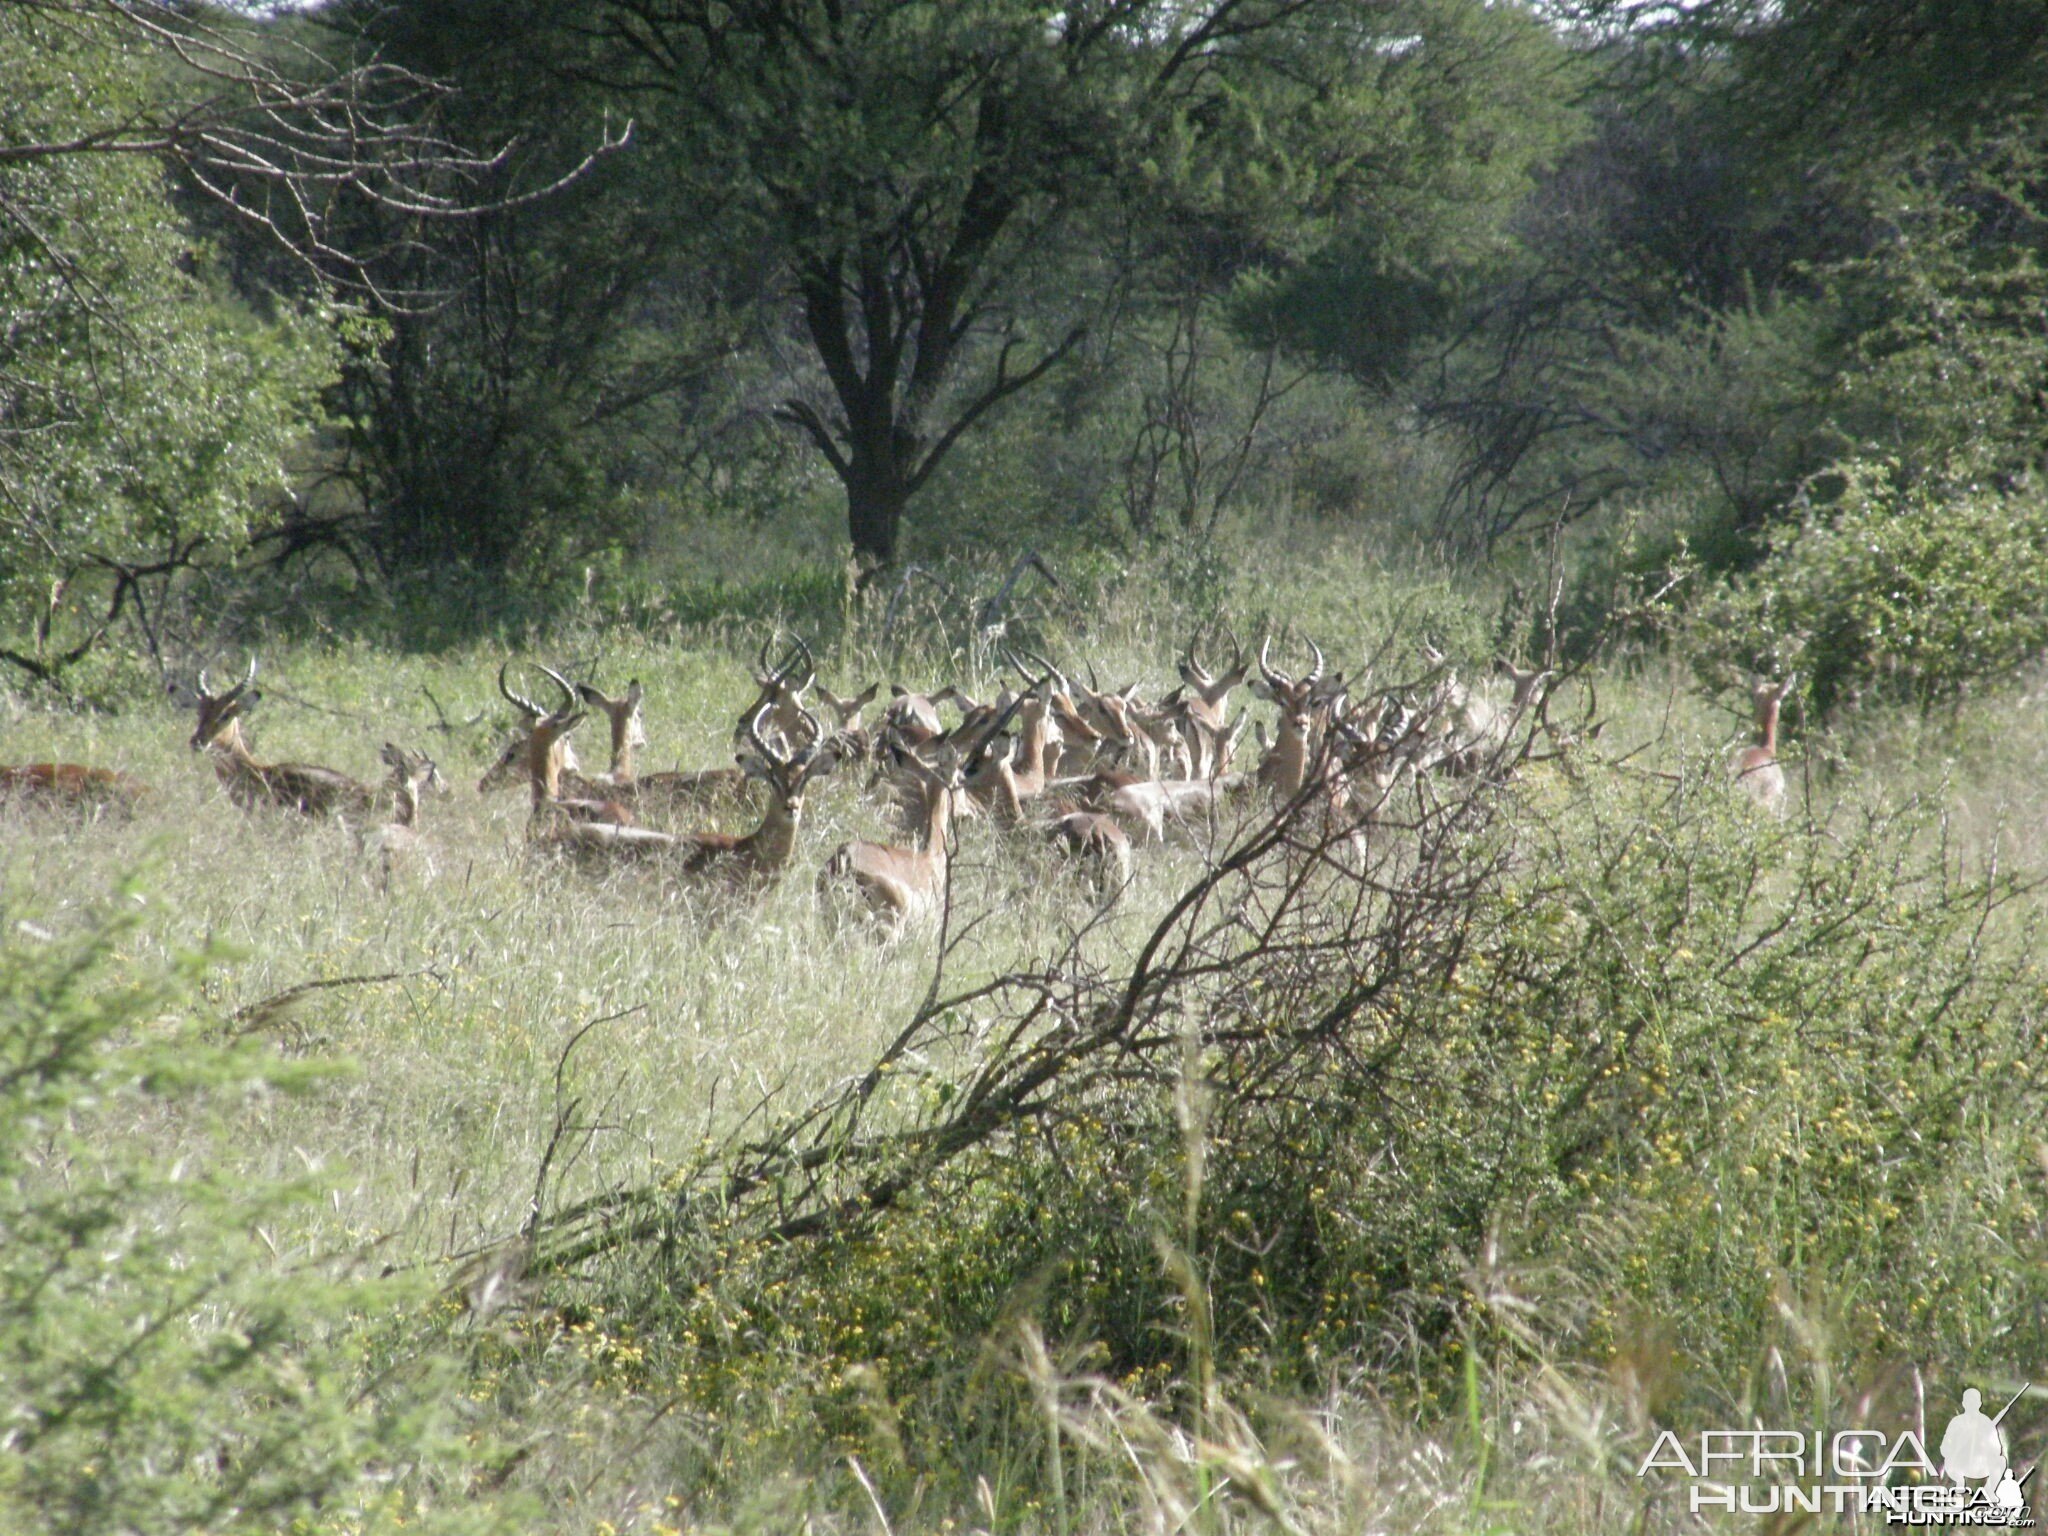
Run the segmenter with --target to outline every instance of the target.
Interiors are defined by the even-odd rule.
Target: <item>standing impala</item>
[[[924,815],[922,848],[908,848],[865,841],[847,842],[834,851],[819,874],[820,895],[829,898],[835,887],[850,887],[871,914],[881,919],[891,936],[936,914],[945,896],[954,801],[960,790],[957,752],[943,747],[937,766],[928,765],[912,751],[893,749],[898,766],[913,779],[922,795]]]
[[[1758,738],[1756,743],[1739,749],[1730,757],[1729,770],[1736,783],[1763,807],[1774,812],[1781,812],[1786,789],[1785,775],[1778,759],[1778,730],[1781,705],[1797,683],[1797,673],[1776,684],[1762,678],[1752,679],[1751,694]]]
[[[253,687],[258,664],[252,655],[245,677],[221,694],[212,692],[205,669],[197,676],[197,725],[189,741],[190,749],[209,753],[217,776],[232,800],[245,809],[268,805],[314,815],[333,813],[359,817],[373,810],[375,790],[336,770],[316,765],[289,763],[263,764],[253,756],[242,734],[241,719],[262,697]]]

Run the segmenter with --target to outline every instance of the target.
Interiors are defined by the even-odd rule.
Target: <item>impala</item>
[[[815,683],[816,667],[808,646],[800,636],[793,636],[793,648],[781,664],[771,670],[767,662],[768,651],[774,639],[772,635],[762,646],[752,673],[760,691],[755,701],[742,713],[733,733],[735,747],[744,747],[742,737],[763,708],[770,709],[770,725],[788,741],[795,741],[804,716],[803,696]],[[804,669],[801,679],[796,679],[796,669],[800,662]]]
[[[262,697],[253,687],[258,663],[252,656],[245,677],[223,693],[212,692],[206,671],[199,672],[196,697],[197,725],[189,741],[190,749],[210,754],[217,777],[235,803],[247,809],[265,805],[294,810],[309,815],[332,813],[361,816],[373,809],[375,790],[336,770],[316,765],[260,762],[250,752],[241,729],[242,718]]]
[[[647,743],[641,709],[644,694],[639,680],[633,679],[622,697],[613,698],[587,682],[575,685],[580,700],[605,714],[610,727],[611,753],[610,770],[603,781],[584,781],[617,801],[631,805],[638,811],[704,806],[743,800],[749,777],[736,767],[691,771],[663,771],[643,775],[636,772],[634,752]]]
[[[1736,783],[1763,807],[1774,812],[1781,811],[1786,789],[1785,775],[1777,757],[1780,707],[1797,682],[1796,672],[1777,684],[1762,678],[1752,678],[1751,693],[1757,732],[1757,743],[1738,749],[1730,759],[1729,770]]]
[[[609,781],[584,776],[574,770],[569,734],[584,717],[575,688],[560,674],[544,666],[538,668],[562,693],[562,704],[554,711],[544,710],[538,703],[512,690],[508,680],[509,661],[502,664],[497,678],[501,695],[519,711],[526,723],[520,746],[536,813],[545,805],[549,812],[577,821],[630,825],[633,820],[630,810],[615,797]],[[489,772],[479,783],[479,791],[489,788],[493,777]]]
[[[499,691],[518,713],[519,719],[499,756],[478,780],[477,789],[481,794],[512,785],[527,777],[530,737],[534,725],[548,714],[538,704],[510,690],[507,680],[508,661],[500,666]],[[571,743],[565,739],[561,742],[560,770],[580,782],[580,766]]]
[[[743,836],[704,832],[686,840],[689,848],[682,861],[682,873],[693,876],[716,875],[735,885],[757,885],[773,879],[791,858],[809,783],[832,772],[838,760],[817,719],[806,711],[799,718],[808,738],[802,748],[780,752],[761,732],[771,706],[763,705],[745,727],[753,750],[742,759],[743,771],[767,785],[767,803],[762,823],[753,833]]]
[[[840,759],[848,761],[864,761],[872,755],[873,741],[871,734],[861,723],[861,714],[879,693],[879,684],[870,684],[867,688],[850,698],[842,699],[821,684],[816,688],[817,696],[836,721],[834,748]]]
[[[922,694],[913,693],[898,685],[893,685],[891,702],[884,708],[881,738],[876,745],[890,743],[903,748],[914,749],[926,746],[944,735],[945,731],[934,700]]]
[[[1047,831],[1054,845],[1083,865],[1099,894],[1114,884],[1119,887],[1130,879],[1131,841],[1124,827],[1111,815],[1075,809],[1060,815]]]
[[[913,751],[895,750],[898,766],[911,777],[921,794],[924,814],[922,848],[909,848],[864,841],[847,842],[834,851],[820,872],[820,895],[829,898],[835,886],[850,886],[859,899],[892,935],[901,933],[909,924],[930,918],[937,913],[945,895],[955,797],[960,791],[957,752],[944,746],[936,767],[926,763]]]
[[[0,805],[15,804],[58,807],[93,812],[108,809],[130,810],[151,792],[143,782],[113,770],[68,763],[47,762],[0,768]]]
[[[386,742],[380,754],[391,773],[381,797],[389,803],[389,821],[364,830],[359,836],[361,851],[378,855],[384,888],[388,891],[394,862],[421,852],[425,845],[418,823],[420,796],[429,789],[445,794],[449,788],[433,760],[423,753],[408,750]]]
[[[1503,658],[1496,664],[1512,680],[1512,695],[1505,706],[1485,694],[1466,688],[1443,654],[1426,642],[1420,648],[1425,661],[1440,675],[1434,696],[1437,743],[1424,766],[1441,766],[1454,774],[1474,774],[1507,745],[1515,729],[1531,707],[1539,702],[1541,689],[1555,675],[1547,669],[1520,669]]]
[[[1326,667],[1323,655],[1313,641],[1307,642],[1315,660],[1312,670],[1298,681],[1269,665],[1270,636],[1262,645],[1258,661],[1261,676],[1250,685],[1257,696],[1275,703],[1279,711],[1274,742],[1261,761],[1255,777],[1283,803],[1293,800],[1308,782],[1315,714],[1326,700],[1322,682]]]
[[[1057,727],[1051,723],[1046,695],[1051,682],[1049,675],[1029,684],[1021,695],[1016,695],[978,741],[962,776],[968,794],[999,822],[1013,826],[1023,819],[1024,803],[1044,793],[1048,780],[1047,763],[1058,752]],[[1005,731],[1011,719],[1021,715],[1022,727],[1014,758]]]
[[[1233,635],[1233,662],[1223,672],[1212,674],[1197,659],[1192,638],[1177,669],[1189,692],[1181,703],[1181,714],[1187,723],[1196,753],[1198,775],[1213,778],[1228,771],[1232,753],[1242,731],[1242,721],[1234,730],[1228,723],[1227,696],[1248,677],[1251,664]]]

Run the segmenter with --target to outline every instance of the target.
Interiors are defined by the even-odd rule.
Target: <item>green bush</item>
[[[1678,783],[1532,772],[1436,887],[1454,897],[1386,893],[1350,911],[1343,881],[1275,917],[1282,886],[1227,887],[1262,939],[1154,974],[1146,1013],[1113,1067],[1045,1085],[1017,1126],[929,1174],[883,1217],[803,1244],[666,1228],[667,1248],[621,1257],[593,1349],[679,1391],[738,1441],[837,1446],[875,1465],[942,1479],[972,1435],[1000,1442],[1019,1404],[991,1384],[988,1351],[1021,1312],[1087,1366],[1162,1403],[1184,1404],[1198,1347],[1231,1384],[1293,1394],[1364,1366],[1388,1368],[1438,1407],[1461,1391],[1459,1350],[1506,1307],[1483,1275],[1539,1276],[1559,1349],[1589,1363],[1624,1356],[1646,1318],[1699,1369],[1688,1389],[1705,1401],[1782,1338],[1784,1298],[1819,1295],[1843,1326],[1842,1368],[1867,1371],[1898,1357],[1971,1370],[2038,1350],[2039,1271],[2024,1250],[2040,1211],[2028,1180],[2033,978],[2030,936],[2004,915],[2011,888],[1959,877],[1916,810],[1856,816],[1818,838],[1757,817],[1710,762],[1689,762]],[[952,1078],[907,1074],[895,1110],[928,1125],[992,1070],[973,1058]],[[1197,1319],[1161,1245],[1194,1256],[1208,1315]]]
[[[423,1296],[350,1277],[343,1266],[268,1246],[307,1188],[251,1184],[234,1174],[206,1116],[242,1096],[304,1089],[323,1073],[207,1034],[194,1000],[208,955],[186,955],[164,969],[129,962],[142,894],[131,886],[109,911],[72,932],[54,933],[2,905],[0,944],[0,1528],[14,1536],[297,1532],[360,1536],[389,1529],[502,1530],[486,1507],[456,1500],[442,1510],[428,1468],[448,1465],[451,1452],[430,1355],[371,1382],[361,1317],[377,1309],[413,1312]],[[185,1155],[162,1157],[173,1139]]]
[[[1828,506],[1774,535],[1759,567],[1720,586],[1695,612],[1691,626],[1693,649],[1710,670],[1797,666],[1809,675],[1817,709],[1874,697],[1929,707],[1958,698],[1974,685],[2008,674],[2048,649],[2048,497],[2038,487],[2005,492],[1961,474],[1908,482],[1886,461],[1849,462],[1834,473],[1840,488]]]

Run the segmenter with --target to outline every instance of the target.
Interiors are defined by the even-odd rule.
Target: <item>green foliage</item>
[[[361,1533],[406,1528],[476,1531],[497,1528],[484,1509],[440,1508],[429,1470],[450,1463],[431,1356],[412,1360],[381,1383],[368,1382],[363,1313],[418,1304],[419,1294],[360,1281],[309,1253],[275,1254],[264,1233],[313,1189],[251,1183],[237,1173],[209,1118],[253,1097],[303,1091],[330,1073],[209,1033],[195,998],[212,957],[194,952],[163,967],[133,958],[145,896],[129,885],[104,912],[68,916],[56,935],[9,903],[0,951],[0,1385],[5,1455],[0,1458],[0,1527],[23,1536],[101,1536],[102,1532]]]
[[[1376,99],[1361,131],[1375,137],[1363,157],[1402,173],[1363,183],[1335,220],[1333,235],[1299,262],[1248,274],[1234,297],[1235,319],[1248,334],[1324,359],[1379,388],[1399,380],[1411,364],[1415,350],[1445,324],[1462,298],[1497,275],[1514,248],[1513,221],[1537,179],[1586,129],[1578,98],[1584,67],[1538,15],[1515,6],[1485,5],[1473,0],[1437,0],[1398,7],[1394,26],[1410,35],[1384,45],[1374,81]]]
[[[1047,1089],[1030,1124],[934,1175],[872,1226],[820,1243],[697,1243],[686,1231],[611,1274],[596,1331],[633,1379],[671,1383],[714,1420],[769,1400],[798,1415],[762,1432],[851,1451],[904,1483],[959,1467],[963,1442],[1000,1439],[1017,1405],[984,1352],[1024,1314],[1105,1379],[1163,1399],[1198,1341],[1233,1383],[1293,1391],[1413,1339],[1414,1390],[1443,1402],[1462,1390],[1457,1342],[1488,1326],[1499,1274],[1549,1275],[1551,1344],[1597,1360],[1635,1347],[1632,1330],[1651,1317],[1705,1381],[1730,1381],[1782,1327],[1787,1296],[1821,1295],[1842,1329],[1840,1368],[1867,1371],[1902,1355],[1947,1371],[2048,1345],[2013,1331],[2041,1290],[2020,1242],[2039,1217],[2022,1179],[2039,987],[2011,885],[1966,877],[1928,843],[1921,811],[1849,813],[1822,839],[1760,821],[1712,763],[1689,762],[1675,785],[1532,774],[1500,835],[1474,846],[1459,962],[1443,979],[1372,961],[1371,1004],[1309,1072],[1270,1092],[1305,1018],[1336,1018],[1362,979],[1335,967],[1309,975],[1248,943],[1229,986],[1230,1038],[1191,1057],[1192,1090],[1127,1076],[1078,1103]],[[1205,1318],[1160,1252],[1165,1239],[1194,1255]],[[939,1111],[963,1086],[924,1070],[905,1091]]]
[[[2048,615],[2038,597],[2048,579],[2048,495],[2036,486],[2006,493],[1968,475],[1910,478],[1893,462],[1855,461],[1828,476],[1839,489],[1800,524],[1777,529],[1756,569],[1719,585],[1689,621],[1690,648],[1711,673],[1723,675],[1753,666],[1798,667],[1810,674],[1813,700],[1820,711],[1865,698],[1933,707],[2034,661],[2048,648]]]
[[[317,417],[316,392],[333,375],[335,352],[317,320],[279,307],[263,320],[230,297],[208,254],[174,211],[162,168],[148,155],[32,152],[0,169],[0,429],[0,599],[9,640],[63,608],[71,582],[104,596],[104,587],[79,581],[101,560],[135,564],[163,558],[173,543],[199,538],[233,545],[265,503],[285,490],[285,457]],[[69,23],[32,5],[0,11],[0,71],[10,83],[0,114],[0,147],[21,150],[100,135],[163,88],[133,39],[120,27]]]

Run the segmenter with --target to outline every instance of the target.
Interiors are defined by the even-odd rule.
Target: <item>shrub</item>
[[[2011,673],[2048,648],[2048,610],[2039,599],[2048,581],[2048,497],[2038,487],[2005,491],[1956,475],[1906,483],[1888,462],[1862,460],[1838,468],[1839,492],[1827,506],[1772,536],[1767,556],[1754,571],[1729,581],[1701,604],[1691,623],[1692,650],[1710,670],[1797,663],[1810,677],[1818,709],[1873,696],[1929,707],[1956,699],[1980,683]]]
[[[207,1108],[245,1094],[300,1090],[321,1074],[252,1048],[208,1039],[192,1005],[207,955],[186,955],[164,970],[130,967],[123,952],[137,931],[132,887],[117,906],[75,934],[56,937],[0,908],[7,930],[0,938],[0,1527],[15,1536],[103,1536],[107,1532],[311,1533],[504,1528],[480,1505],[437,1509],[424,1469],[448,1461],[430,1360],[371,1385],[363,1368],[367,1338],[351,1320],[374,1307],[405,1309],[420,1297],[352,1279],[303,1253],[282,1266],[258,1233],[309,1192],[299,1187],[251,1187],[227,1168],[222,1148],[203,1134]],[[164,1165],[148,1149],[189,1118],[201,1134],[185,1156]]]

